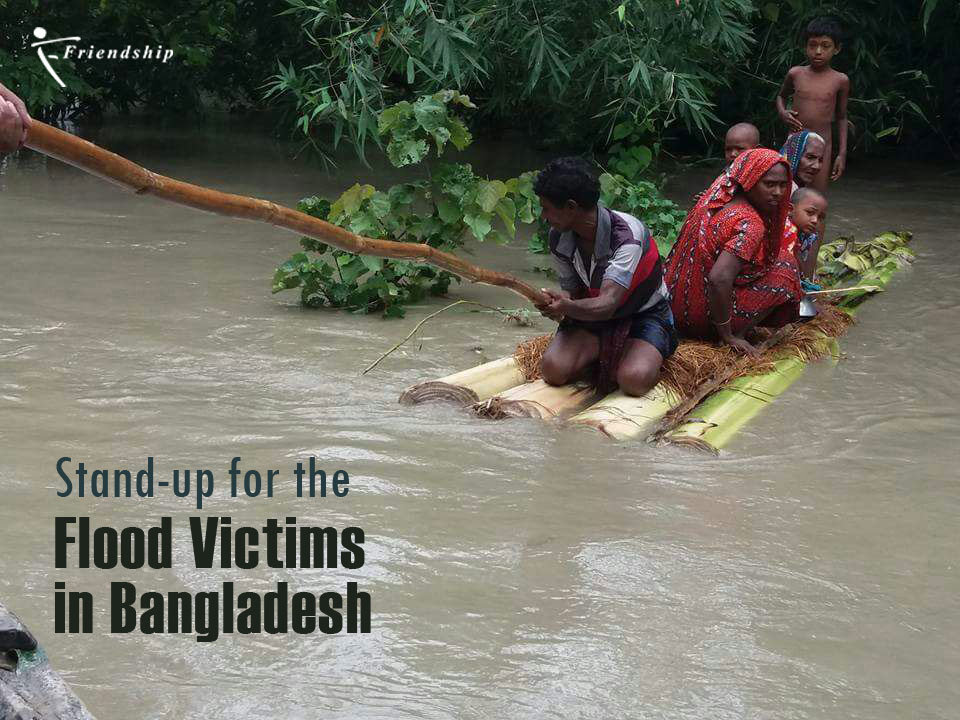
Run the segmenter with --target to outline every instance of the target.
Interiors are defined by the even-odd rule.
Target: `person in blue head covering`
[[[803,130],[794,133],[789,136],[780,151],[788,160],[794,180],[793,190],[810,185],[816,177],[825,159],[825,140],[817,133],[807,130]]]
[[[820,135],[807,129],[790,134],[780,151],[788,160],[794,180],[792,189],[795,194],[798,189],[810,186],[818,174],[824,161],[826,143]],[[816,230],[812,232],[805,232],[798,227],[798,243],[797,254],[803,278],[812,278],[816,268],[816,259],[825,225],[822,217]],[[816,285],[804,279],[805,289],[820,289]]]

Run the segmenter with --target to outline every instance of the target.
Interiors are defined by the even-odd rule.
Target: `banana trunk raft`
[[[575,427],[590,427],[616,440],[647,439],[661,443],[684,445],[716,453],[726,446],[752,418],[796,381],[809,363],[826,356],[839,357],[837,338],[848,328],[864,299],[886,287],[895,273],[914,259],[907,245],[912,234],[888,232],[862,242],[846,237],[821,247],[819,258],[819,276],[838,290],[813,321],[785,327],[763,339],[761,357],[752,359],[724,346],[700,341],[683,341],[675,354],[664,365],[659,384],[642,397],[630,397],[619,391],[600,397],[587,382],[554,387],[539,379],[539,361],[552,336],[547,335],[522,343],[513,355],[406,389],[399,398],[402,404],[417,404],[433,401],[455,402],[486,418],[531,417]]]

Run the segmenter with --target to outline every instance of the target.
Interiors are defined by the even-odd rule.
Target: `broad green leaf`
[[[640,169],[640,164],[633,157],[622,157],[611,163],[618,172],[619,173],[627,177],[634,177]]]
[[[840,256],[839,261],[855,272],[862,272],[866,270],[870,267],[870,261],[858,254],[849,250],[847,250]]]
[[[369,208],[377,219],[383,219],[390,213],[392,205],[389,196],[383,192],[377,191],[370,198]]]
[[[408,184],[392,185],[387,194],[392,205],[400,205],[413,203],[414,197],[414,189]]]
[[[395,139],[388,143],[387,150],[388,159],[396,167],[403,167],[407,165],[419,163],[428,154],[428,147],[426,141],[407,138],[399,140]]]
[[[494,209],[501,198],[505,197],[507,190],[506,185],[501,181],[495,180],[493,181],[481,181],[478,186],[476,198],[476,201],[485,213],[491,213]]]
[[[640,171],[647,168],[652,160],[652,152],[647,146],[643,145],[633,146],[630,153],[637,162]]]
[[[599,178],[602,193],[609,195],[614,192],[618,183],[615,177],[609,173],[602,173]]]
[[[407,118],[412,116],[412,105],[406,101],[402,101],[386,108],[380,113],[378,123],[378,130],[381,135],[384,135],[398,126]]]
[[[442,153],[444,148],[451,135],[450,131],[446,127],[440,126],[430,133],[433,137],[436,144],[438,158]]]
[[[439,216],[444,223],[451,224],[459,222],[463,216],[457,203],[453,200],[445,196],[440,196],[436,202]]]
[[[620,122],[613,128],[612,139],[616,141],[620,140],[630,135],[633,130],[633,124],[629,122]],[[612,147],[609,151],[616,152]]]
[[[355,282],[359,276],[368,271],[364,263],[359,256],[352,256],[347,264],[341,267],[341,274],[343,278],[343,282],[347,284],[351,284]]]
[[[360,258],[366,268],[372,272],[377,272],[383,269],[383,258],[365,255],[361,255]]]
[[[452,100],[454,103],[470,109],[477,109],[477,106],[473,103],[468,95],[457,92],[455,92],[452,98]]]
[[[413,109],[414,115],[419,125],[428,132],[432,132],[446,123],[447,117],[447,108],[443,103],[433,98],[421,98],[414,103]]]
[[[375,216],[368,209],[352,216],[349,222],[348,226],[351,231],[359,235],[368,236],[376,236],[380,235],[380,224]]]
[[[359,183],[354,185],[346,191],[332,204],[330,213],[331,217],[349,216],[358,211],[364,199],[371,197],[375,193],[375,188],[370,185],[360,185]]]
[[[462,121],[458,118],[451,118],[447,126],[450,133],[450,140],[455,147],[459,150],[463,150],[471,144],[472,140],[472,135]]]
[[[488,214],[468,214],[464,215],[464,222],[470,229],[476,239],[481,241],[491,232],[491,216]]]
[[[498,214],[512,237],[516,234],[515,222],[515,218],[517,214],[517,209],[513,200],[509,197],[503,197],[498,202],[495,208],[496,213]]]

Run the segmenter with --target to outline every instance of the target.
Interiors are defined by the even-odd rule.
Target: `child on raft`
[[[730,127],[725,134],[724,147],[724,156],[727,167],[741,154],[747,150],[759,147],[760,143],[760,134],[758,128],[751,123],[741,122]]]
[[[818,230],[825,219],[828,205],[827,199],[821,192],[809,187],[801,187],[792,194],[791,200],[792,204],[789,217],[797,235],[792,241],[794,245],[793,249],[798,261],[801,278],[812,281],[816,268],[816,252],[819,247]]]
[[[738,156],[747,150],[753,149],[760,146],[760,133],[756,126],[747,122],[740,122],[730,127],[725,134],[724,143],[724,157],[726,164],[728,168]],[[694,203],[700,200],[703,194],[703,190],[693,196]]]
[[[790,132],[811,130],[823,138],[825,145],[825,161],[810,186],[822,192],[826,191],[829,179],[837,181],[844,172],[846,159],[848,126],[847,109],[850,85],[849,77],[831,67],[832,58],[840,51],[842,30],[838,22],[832,18],[817,17],[808,24],[803,34],[804,51],[809,64],[792,67],[786,75],[775,102],[779,116]],[[837,125],[838,151],[831,168],[829,161],[832,155],[833,141],[832,124],[835,120]],[[787,109],[787,100],[792,97],[791,109]]]

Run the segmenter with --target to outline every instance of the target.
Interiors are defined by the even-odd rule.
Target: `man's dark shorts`
[[[628,337],[642,340],[654,346],[665,360],[673,354],[677,347],[679,341],[670,305],[666,300],[662,300],[653,307],[633,317]],[[617,319],[602,321],[583,321],[566,318],[557,330],[581,328],[597,335],[608,329],[612,329],[621,321]]]

